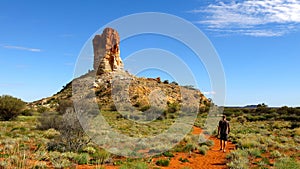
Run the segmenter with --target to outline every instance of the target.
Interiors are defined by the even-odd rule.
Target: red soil
[[[174,153],[175,157],[171,158],[169,167],[160,167],[158,168],[165,169],[180,169],[184,167],[188,167],[192,169],[223,169],[227,168],[226,165],[226,154],[230,152],[231,150],[235,149],[235,145],[230,142],[227,143],[226,152],[227,153],[223,153],[223,152],[218,149],[220,149],[220,145],[219,141],[220,140],[215,137],[210,137],[209,139],[214,141],[214,146],[212,146],[210,150],[208,150],[206,155],[203,155],[195,153]],[[75,167],[77,168],[75,169],[90,169],[95,168],[95,166],[85,165],[80,165]],[[202,130],[200,128],[194,127],[193,130],[192,134],[197,135],[201,134]],[[119,168],[119,166],[105,166],[106,169],[115,169]],[[179,159],[181,158],[185,158],[189,160],[189,162],[182,163]],[[157,158],[153,159],[154,164],[158,159],[162,159],[166,157],[159,157],[161,158]]]
[[[220,149],[220,145],[219,141],[220,140],[215,137],[210,137],[209,139],[214,141],[214,146],[212,146],[210,150],[208,150],[206,155],[197,154],[193,153],[192,154],[186,153],[174,153],[175,157],[171,158],[169,167],[159,167],[162,169],[179,169],[184,167],[188,167],[194,169],[222,169],[226,168],[226,154],[231,150],[235,149],[235,145],[230,142],[227,143],[227,147],[226,148],[227,152],[225,153],[224,153],[218,149]],[[191,132],[195,135],[199,135],[202,131],[200,128],[194,127],[193,132]],[[178,160],[181,158],[186,158],[190,161],[184,163]]]

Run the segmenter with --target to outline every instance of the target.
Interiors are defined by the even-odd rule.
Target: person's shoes
[[[226,151],[224,148],[223,152],[225,153]]]
[[[220,152],[221,151],[224,149],[220,148]]]

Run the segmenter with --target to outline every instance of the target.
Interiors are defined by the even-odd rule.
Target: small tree
[[[7,95],[4,95],[0,96],[0,119],[5,120],[5,121],[10,120],[16,117],[25,109],[26,103],[24,102],[20,99]]]

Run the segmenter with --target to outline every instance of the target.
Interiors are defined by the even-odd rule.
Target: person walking
[[[226,117],[224,114],[222,117],[222,120],[219,121],[218,130],[218,136],[220,136],[220,151],[226,152],[226,146],[228,138],[228,134],[230,133],[230,127],[229,123],[226,119]]]

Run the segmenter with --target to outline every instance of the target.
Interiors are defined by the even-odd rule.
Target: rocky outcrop
[[[114,71],[123,70],[123,65],[122,61],[120,57],[120,48],[119,50],[120,39],[119,35],[117,31],[111,28],[105,28],[102,34],[100,35],[96,35],[93,40],[94,56],[94,69],[97,73],[97,75],[99,75],[105,72],[110,72]]]

